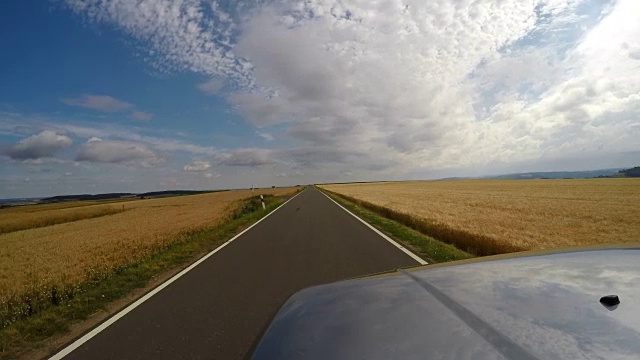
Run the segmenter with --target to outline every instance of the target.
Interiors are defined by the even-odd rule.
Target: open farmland
[[[324,189],[367,203],[371,206],[390,210],[405,223],[410,223],[414,220],[424,223],[427,230],[433,229],[436,234],[442,234],[446,241],[459,246],[480,248],[475,253],[480,255],[521,250],[530,250],[609,243],[632,243],[640,241],[640,179],[614,179],[548,180],[464,180],[322,185]],[[488,251],[482,251],[483,246],[493,248]],[[475,240],[477,244],[461,244]]]
[[[61,287],[77,284],[92,276],[107,273],[119,267],[136,262],[173,243],[181,241],[186,233],[217,225],[232,215],[243,199],[258,194],[281,196],[294,194],[295,188],[265,189],[255,193],[247,190],[143,200],[81,206],[77,203],[37,206],[0,210],[0,224],[10,224],[14,221],[23,224],[33,222],[34,228],[11,232],[0,235],[0,304],[54,286]],[[41,216],[45,218],[68,219],[68,222],[45,226],[35,221]],[[92,216],[110,209],[114,209],[112,214],[96,217]]]
[[[121,204],[116,205],[103,202],[86,201],[86,202],[79,201],[75,202],[26,206],[4,209],[0,210],[0,234],[42,227],[69,222],[114,214],[125,210]]]

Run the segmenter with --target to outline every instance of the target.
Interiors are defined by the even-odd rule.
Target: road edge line
[[[428,262],[427,262],[415,254],[411,252],[411,251],[394,240],[356,215],[341,205],[333,199],[322,190],[317,190],[319,191],[334,203],[348,213],[357,219],[368,227],[383,238],[416,261],[421,265],[428,265]]]
[[[152,290],[114,315],[110,317],[99,325],[61,350],[49,358],[49,360],[58,360],[62,359],[91,339],[131,311],[162,290],[216,253],[235,240],[285,205],[307,189],[303,189],[285,202],[250,226],[207,254],[202,257],[192,264]]]

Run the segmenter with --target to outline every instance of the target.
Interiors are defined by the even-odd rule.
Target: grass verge
[[[459,249],[452,245],[444,243],[400,223],[394,220],[383,216],[353,201],[346,199],[343,195],[339,195],[324,189],[320,189],[341,205],[365,221],[411,250],[414,253],[429,263],[435,263],[467,259],[475,256]]]
[[[492,237],[450,227],[446,224],[432,220],[419,218],[378,205],[365,201],[341,194],[322,189],[327,193],[367,209],[381,216],[395,221],[421,233],[445,243],[450,244],[462,251],[475,256],[487,256],[528,250],[527,249],[502,242]]]
[[[192,263],[196,258],[213,250],[245,228],[268,214],[286,200],[280,197],[265,196],[266,211],[262,210],[260,200],[257,196],[247,200],[230,216],[229,220],[217,226],[184,234],[184,240],[161,249],[143,261],[116,269],[106,274],[101,274],[74,288],[72,294],[60,295],[64,291],[52,289],[50,306],[40,306],[37,312],[30,311],[24,316],[14,319],[3,319],[4,326],[0,330],[0,358],[5,359],[13,358],[26,351],[37,348],[43,340],[68,331],[72,323],[86,319],[97,311],[105,308],[108,304],[125,296],[133,290],[146,286],[149,281],[167,270]],[[25,299],[27,309],[31,309],[29,299]]]

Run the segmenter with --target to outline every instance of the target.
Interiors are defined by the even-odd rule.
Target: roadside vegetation
[[[391,219],[388,214],[380,213],[365,206],[359,201],[351,199],[348,200],[343,196],[324,190],[322,190],[334,200],[360,218],[403,245],[415,254],[429,263],[436,263],[468,259],[474,256],[457,248],[452,245],[444,243]]]
[[[640,229],[640,179],[619,178],[615,179],[545,180],[472,180],[424,181],[322,185],[322,187],[376,213],[399,222],[411,228],[477,256],[491,255],[526,250],[536,250],[607,243],[637,243]]]
[[[158,249],[182,240],[183,234],[217,225],[224,221],[235,209],[241,201],[254,195],[250,190],[242,190],[198,195],[131,201],[105,205],[126,210],[109,215],[7,233],[0,235],[0,302],[13,298],[20,298],[36,289],[80,283],[96,274],[109,273],[112,269],[135,262],[147,257]],[[56,212],[79,211],[88,212],[97,205],[85,207],[59,208],[50,211],[43,207],[43,216],[37,211],[28,215],[34,218],[48,217]],[[279,196],[293,193],[295,189],[267,189],[262,194]],[[0,213],[3,218],[12,216],[11,209],[3,209]],[[40,209],[39,204],[32,209]]]
[[[216,248],[249,224],[256,221],[274,209],[299,189],[264,189],[267,211],[262,210],[260,199],[249,191],[238,191],[140,201],[149,203],[119,214],[0,235],[0,331],[0,358],[6,358],[37,345],[39,341],[66,330],[75,321],[84,319],[109,303],[122,297],[137,288],[144,287],[151,278],[179,265],[189,263],[197,257]]]

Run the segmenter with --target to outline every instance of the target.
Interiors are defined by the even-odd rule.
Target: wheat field
[[[0,210],[0,234],[30,229],[86,219],[114,214],[125,210],[121,205],[115,205],[107,203],[91,202],[84,204],[81,202],[71,202],[69,203],[46,204],[34,206],[26,206],[9,208]]]
[[[253,193],[248,190],[221,192],[197,195],[126,201],[116,203],[80,205],[76,203],[36,206],[0,210],[0,224],[22,224],[33,223],[35,228],[0,234],[0,303],[31,293],[40,288],[80,283],[93,274],[109,272],[113,269],[142,259],[169,244],[180,240],[182,235],[187,232],[213,226],[228,218],[235,210],[242,200],[257,194],[281,196],[294,194],[297,189],[293,188],[262,189]],[[38,218],[60,218],[61,214],[65,215],[69,222],[39,227]],[[96,217],[88,216],[110,209],[118,210],[112,214]]]
[[[503,180],[463,180],[321,185],[325,189],[411,216],[491,239],[515,249],[524,250],[533,250],[607,243],[640,243],[640,179],[628,178],[613,179]]]

